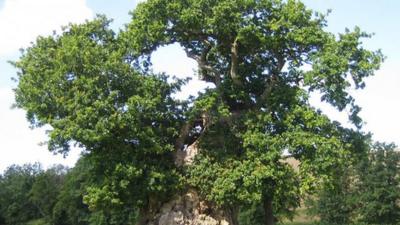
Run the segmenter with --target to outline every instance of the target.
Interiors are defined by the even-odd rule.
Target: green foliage
[[[310,222],[290,222],[286,223],[281,224],[283,225],[315,225],[318,223]]]
[[[76,142],[92,154],[92,158],[98,173],[99,182],[90,188],[85,199],[91,208],[109,209],[125,204],[135,206],[146,206],[148,197],[153,195],[161,199],[177,187],[179,176],[174,167],[172,158],[173,140],[177,135],[177,129],[180,124],[180,110],[171,96],[177,89],[181,81],[171,84],[166,82],[167,77],[163,75],[143,75],[134,70],[126,56],[114,32],[108,28],[109,21],[102,16],[83,25],[71,25],[63,30],[63,34],[50,37],[40,37],[15,64],[20,70],[18,87],[15,91],[17,106],[25,108],[32,125],[39,126],[46,124],[51,124],[49,149],[56,152],[67,153],[71,142]]]
[[[51,220],[53,209],[62,186],[65,174],[67,170],[61,166],[55,166],[47,170],[42,170],[40,164],[26,164],[28,165],[18,166],[14,165],[8,168],[0,179],[0,216],[2,220],[0,224],[15,225],[25,224],[30,221],[35,224],[49,224]]]
[[[77,163],[75,167],[65,176],[65,183],[57,199],[57,203],[54,208],[53,213],[53,223],[59,225],[100,225],[123,224],[135,224],[137,217],[137,210],[127,204],[102,210],[102,208],[89,210],[90,205],[86,204],[84,199],[92,200],[88,196],[92,197],[90,191],[96,183],[96,168],[93,166],[89,157],[83,156]],[[102,198],[101,201],[105,201]]]
[[[363,88],[363,78],[372,75],[374,70],[378,69],[383,57],[380,52],[366,51],[361,45],[361,39],[370,36],[357,28],[353,31],[347,31],[338,37],[323,30],[326,25],[325,16],[321,14],[314,15],[300,1],[251,1],[235,0],[213,1],[179,1],[156,0],[143,3],[132,13],[133,19],[124,35],[132,55],[149,54],[160,46],[178,42],[183,47],[187,54],[199,63],[200,78],[215,84],[216,88],[195,101],[195,112],[207,113],[211,125],[205,127],[200,143],[201,152],[195,164],[188,172],[190,184],[200,189],[204,196],[220,205],[250,204],[274,197],[276,208],[289,209],[298,206],[298,192],[311,190],[324,180],[330,179],[332,169],[349,158],[356,148],[353,144],[358,132],[341,127],[308,105],[308,92],[304,92],[301,88],[322,93],[322,100],[328,102],[339,109],[350,108],[350,118],[358,128],[361,122],[357,115],[359,109],[348,92],[351,78],[355,88]],[[299,175],[279,160],[286,149],[302,162]],[[226,109],[224,114],[220,114],[219,107]],[[303,69],[305,65],[312,65],[310,70]],[[293,188],[299,183],[300,189]]]
[[[64,178],[67,171],[66,167],[60,166],[56,166],[58,167],[53,167],[47,170],[42,172],[35,177],[35,180],[29,192],[30,197],[29,199],[35,206],[38,210],[42,217],[47,221],[51,221],[54,206],[57,202],[57,199],[60,193],[60,191],[64,184]]]
[[[329,224],[336,225],[350,224],[352,220],[353,213],[354,207],[354,189],[351,187],[354,186],[354,180],[351,179],[351,176],[354,176],[353,172],[350,168],[344,169],[342,168],[337,170],[334,180],[328,184],[321,190],[319,192],[315,200],[310,200],[310,202],[313,201],[313,207],[311,210],[313,215],[317,215],[320,219],[320,224]]]
[[[91,218],[91,214],[88,208],[88,206],[83,203],[83,197],[86,193],[86,189],[89,184],[93,182],[92,177],[94,176],[91,172],[91,167],[86,157],[81,157],[76,164],[66,175],[64,184],[61,189],[59,194],[57,197],[57,201],[53,209],[52,216],[52,223],[59,225],[88,225]]]
[[[400,156],[398,152],[394,151],[395,147],[393,144],[375,143],[365,155],[358,158],[358,162],[345,168],[338,168],[336,175],[336,179],[326,185],[319,193],[313,203],[313,213],[319,216],[322,224],[398,224],[400,216],[400,209],[397,202],[400,200],[399,179],[399,168]]]
[[[353,31],[347,30],[336,39],[334,35],[323,30],[326,25],[325,15],[317,13],[315,17],[301,2],[295,0],[287,1],[268,0],[264,1],[229,0],[218,1],[202,0],[198,1],[164,0],[155,0],[140,4],[132,14],[133,20],[123,35],[127,40],[127,44],[133,55],[149,54],[160,46],[178,42],[189,55],[196,59],[206,56],[207,66],[200,66],[200,72],[203,80],[221,83],[221,93],[227,101],[240,101],[244,103],[249,103],[255,100],[264,105],[262,95],[272,78],[279,78],[283,83],[298,86],[300,81],[311,91],[321,91],[322,99],[342,110],[350,104],[352,113],[351,117],[358,126],[361,121],[356,115],[359,110],[347,89],[352,85],[348,80],[352,78],[355,88],[364,88],[363,79],[371,75],[378,68],[383,57],[379,51],[375,52],[365,50],[361,45],[361,39],[371,36],[357,28]],[[237,59],[232,60],[232,50],[235,45],[237,52]],[[232,64],[237,61],[236,74],[232,74]],[[312,70],[303,70],[302,65],[312,65]],[[286,64],[287,70],[281,71]],[[211,70],[208,66],[213,67],[216,71]]]
[[[51,151],[67,154],[71,143],[76,143],[85,149],[94,179],[88,183],[83,194],[80,187],[73,188],[80,194],[64,193],[67,199],[77,199],[84,194],[84,201],[97,216],[88,218],[90,223],[103,224],[131,224],[139,209],[149,209],[171,198],[177,190],[190,186],[196,188],[205,199],[237,213],[238,206],[250,209],[255,206],[264,207],[265,219],[272,216],[270,203],[277,217],[291,217],[300,200],[300,195],[314,190],[322,183],[334,178],[336,168],[365,150],[365,135],[358,130],[344,128],[310,105],[308,99],[311,93],[320,92],[323,100],[340,110],[348,109],[350,119],[358,129],[363,123],[357,114],[360,110],[349,92],[349,88],[364,88],[364,78],[372,76],[384,58],[379,51],[370,51],[363,48],[361,39],[371,37],[357,28],[337,36],[324,30],[326,26],[325,15],[309,11],[301,1],[264,0],[260,1],[238,0],[150,0],[139,4],[132,14],[132,22],[117,35],[109,27],[109,21],[102,16],[81,25],[70,25],[59,35],[39,38],[14,65],[19,69],[15,106],[25,109],[32,126],[51,125],[49,147]],[[185,81],[168,82],[168,76],[151,73],[150,56],[157,48],[178,42],[190,57],[198,62],[200,79],[215,85],[196,97],[181,103],[172,97]],[[193,164],[184,168],[174,165],[174,153],[193,143],[197,143],[200,150]],[[285,160],[285,153],[302,162],[298,170],[290,166]],[[58,216],[76,213],[59,210]]]
[[[8,168],[4,173],[0,180],[0,214],[3,219],[5,224],[10,225],[23,225],[27,221],[38,218],[40,217],[40,213],[37,208],[32,202],[28,200],[30,197],[30,191],[32,187],[35,182],[35,177],[42,172],[39,164],[30,165],[18,166],[14,165]]]
[[[26,225],[50,225],[50,223],[48,223],[45,219],[41,218],[43,219],[38,219],[27,222]]]
[[[265,215],[264,214],[264,210],[262,205],[260,204],[253,204],[253,205],[245,207],[242,207],[238,216],[238,220],[240,225],[263,225],[265,224],[264,219]]]
[[[0,177],[0,205],[1,225],[49,225],[53,224],[60,225],[100,225],[123,224],[135,224],[137,213],[134,209],[125,206],[113,211],[101,210],[91,212],[86,204],[82,201],[87,192],[87,188],[95,183],[93,167],[87,157],[83,156],[77,163],[73,169],[69,170],[60,165],[54,166],[46,170],[42,170],[39,164],[19,166],[12,166],[5,171],[4,175]]]
[[[358,221],[367,224],[398,224],[400,220],[400,208],[398,204],[400,197],[400,179],[399,174],[400,170],[399,166],[400,160],[400,153],[394,150],[395,146],[391,144],[378,143],[374,145],[367,159],[363,161],[358,165],[357,172],[357,176],[359,180],[357,187],[357,195],[355,212],[357,216]]]

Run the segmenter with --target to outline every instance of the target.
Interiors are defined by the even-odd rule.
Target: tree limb
[[[242,83],[239,78],[238,71],[238,66],[239,62],[238,57],[238,38],[235,38],[235,39],[231,46],[231,68],[230,73],[234,84],[240,86],[242,85]]]
[[[276,71],[274,71],[270,78],[267,78],[265,88],[262,94],[260,95],[258,104],[262,104],[269,96],[272,91],[273,86],[275,86],[279,79],[279,75],[277,74],[281,73],[282,70],[286,62],[285,63],[284,56],[281,54],[279,54],[277,58],[277,62]]]
[[[188,57],[194,59],[198,64],[199,69],[201,74],[201,80],[203,80],[208,82],[212,82],[217,86],[215,87],[219,87],[221,83],[221,79],[219,74],[217,70],[208,64],[207,60],[207,56],[212,47],[211,43],[210,43],[206,40],[202,41],[206,44],[206,46],[203,50],[200,56],[186,49],[185,50]],[[211,73],[213,75],[209,76],[207,72]]]
[[[191,130],[195,122],[194,120],[191,120],[189,121],[183,125],[180,131],[179,137],[177,139],[175,143],[175,149],[176,151],[180,151],[184,149],[185,141],[186,138],[188,137]]]

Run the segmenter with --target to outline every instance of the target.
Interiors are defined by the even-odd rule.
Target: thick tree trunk
[[[275,218],[273,212],[273,208],[272,199],[270,198],[265,198],[263,205],[264,207],[265,221],[265,225],[275,225],[276,223]]]
[[[144,220],[146,221],[142,220],[140,225],[238,225],[234,224],[230,221],[231,218],[229,214],[222,210],[218,210],[210,204],[206,202],[201,200],[195,190],[189,190],[185,193],[177,194],[174,199],[166,203],[162,204],[162,206],[150,213],[143,216],[148,217]]]
[[[174,197],[169,201],[146,211],[141,212],[140,220],[137,225],[238,225],[237,220],[237,215],[235,214],[235,210],[222,210],[217,208],[210,203],[201,199],[197,191],[193,189],[190,189],[182,193],[176,193]],[[189,165],[192,163],[195,156],[198,152],[198,143],[195,142],[184,150],[177,150],[175,157],[175,162],[178,166]]]

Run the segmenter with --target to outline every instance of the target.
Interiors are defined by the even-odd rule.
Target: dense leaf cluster
[[[93,154],[92,158],[99,172],[97,179],[102,180],[102,186],[90,188],[87,201],[91,207],[110,208],[124,204],[145,205],[149,195],[155,195],[159,198],[164,198],[178,185],[179,175],[174,167],[172,155],[174,138],[181,123],[181,109],[171,96],[177,89],[180,82],[169,84],[165,75],[142,75],[132,67],[117,36],[108,27],[109,21],[100,17],[83,25],[71,25],[64,30],[62,35],[50,37],[39,37],[33,46],[27,49],[25,54],[15,65],[20,69],[19,86],[16,90],[16,98],[17,106],[25,108],[32,125],[38,126],[49,124],[52,128],[49,133],[49,149],[54,152],[67,153],[71,143],[75,142],[89,152]]]

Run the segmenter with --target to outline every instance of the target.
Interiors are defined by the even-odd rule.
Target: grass
[[[315,225],[318,220],[318,219],[314,217],[314,218],[307,213],[307,208],[305,208],[304,206],[296,210],[296,214],[293,219],[293,221],[284,221],[280,224],[278,225]]]
[[[315,225],[315,223],[313,222],[288,222],[284,223],[279,225]]]
[[[43,219],[35,219],[37,220],[33,220],[26,223],[26,225],[48,225],[48,223]]]

